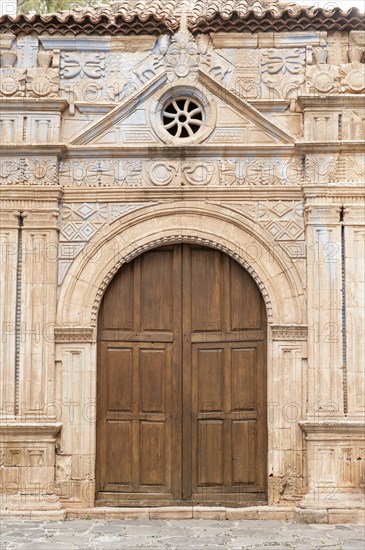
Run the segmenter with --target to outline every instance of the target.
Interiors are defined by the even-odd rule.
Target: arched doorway
[[[107,288],[100,309],[98,328],[97,502],[107,505],[217,504],[240,505],[265,502],[267,471],[266,370],[266,310],[260,291],[247,271],[223,252],[210,248],[186,244],[178,244],[150,250],[122,267]]]

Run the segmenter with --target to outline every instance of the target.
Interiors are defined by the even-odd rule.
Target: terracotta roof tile
[[[365,30],[365,17],[357,9],[353,8],[346,12],[336,8],[327,11],[319,8],[304,8],[295,4],[280,5],[277,0],[129,0],[124,2],[115,2],[92,7],[76,8],[72,11],[46,15],[37,14],[32,16],[19,15],[15,17],[5,15],[0,18],[0,32],[10,31],[16,34],[35,32],[39,34],[71,33],[75,35],[81,34],[112,35],[139,35],[143,34],[156,35],[175,32],[179,28],[181,14],[185,13],[188,18],[188,27],[194,34],[215,32],[300,31],[311,29],[315,30],[340,31]]]
[[[303,8],[296,6],[276,13],[270,9],[261,14],[250,11],[242,15],[237,12],[233,12],[228,15],[217,12],[208,17],[204,16],[200,17],[188,26],[193,34],[221,32],[268,32],[317,30],[340,31],[365,30],[365,16],[355,8],[345,11],[335,8],[331,10],[326,10],[318,8]]]

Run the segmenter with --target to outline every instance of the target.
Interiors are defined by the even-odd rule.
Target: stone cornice
[[[294,151],[294,144],[256,144],[237,145],[233,144],[226,145],[210,144],[180,147],[176,146],[156,145],[152,146],[136,145],[124,146],[103,145],[70,145],[63,149],[66,153],[64,156],[65,159],[79,158],[92,160],[96,158],[162,158],[166,159],[171,158],[210,158],[219,156],[224,159],[230,155],[235,156],[249,156],[262,157],[274,155],[291,156]]]
[[[210,34],[214,48],[238,48],[275,47],[296,48],[310,45],[313,46],[319,46],[322,39],[326,37],[327,32],[313,31],[304,31],[272,33],[268,34],[263,32],[259,32],[252,34],[237,32],[218,32]]]
[[[65,99],[46,99],[28,98],[18,98],[0,99],[0,111],[27,111],[58,112],[62,113],[69,105],[68,101]]]
[[[360,107],[364,108],[364,94],[323,95],[317,94],[318,95],[299,96],[297,100],[297,105],[301,110],[315,108],[341,110],[342,107]]]
[[[365,146],[363,141],[325,141],[327,142],[319,141],[311,141],[297,140],[295,144],[296,149],[301,153],[323,154],[330,153],[353,153],[357,152],[361,153],[365,153]]]
[[[355,202],[365,197],[365,187],[361,184],[349,184],[348,182],[329,184],[303,184],[302,187],[304,198],[310,201],[311,206],[318,201],[323,204],[325,198],[325,202],[330,204],[335,203],[340,203],[344,201],[348,202],[352,200]]]
[[[365,420],[352,420],[342,419],[327,421],[318,419],[316,422],[308,421],[300,421],[299,423],[306,436],[306,440],[319,441],[344,441],[350,439],[355,439],[363,441],[365,440]]]
[[[49,206],[50,210],[54,210],[55,206],[58,202],[62,194],[62,190],[60,187],[50,186],[20,185],[9,186],[0,186],[0,208],[5,208],[7,203],[11,202],[14,208],[21,209],[28,205],[33,205],[39,208],[46,208]]]
[[[144,200],[147,202],[154,201],[174,201],[178,200],[215,201],[223,201],[228,206],[230,201],[235,202],[243,200],[275,199],[280,200],[302,200],[302,190],[300,186],[274,186],[266,187],[265,186],[252,188],[165,188],[161,189],[155,188],[108,188],[104,187],[96,188],[63,188],[63,200],[66,202],[83,202],[92,195],[93,199],[105,202],[140,202]]]
[[[247,103],[251,105],[256,109],[261,112],[266,112],[266,111],[270,112],[272,111],[276,113],[281,112],[285,112],[289,110],[290,104],[290,100],[282,99],[275,99],[274,101],[267,99],[247,99]]]
[[[16,157],[18,158],[24,155],[27,156],[50,156],[52,155],[57,156],[66,151],[67,149],[66,144],[54,144],[42,143],[38,144],[28,143],[30,144],[22,143],[8,143],[6,144],[1,144],[1,156]]]
[[[31,422],[27,423],[23,422],[18,422],[15,418],[14,422],[0,423],[0,441],[8,438],[17,440],[20,438],[31,439],[32,441],[43,438],[51,439],[55,439],[62,427],[62,423],[37,423]]]
[[[140,36],[136,35],[126,36],[94,36],[80,35],[75,37],[65,36],[41,36],[40,40],[45,50],[59,49],[63,51],[113,51],[129,52],[148,51],[152,49],[156,41],[156,36]]]

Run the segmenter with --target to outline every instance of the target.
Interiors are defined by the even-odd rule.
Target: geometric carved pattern
[[[125,215],[138,209],[156,204],[148,201],[139,203],[111,203],[111,204],[95,202],[91,203],[67,203],[63,205],[62,209],[60,225],[60,246],[59,259],[58,284],[61,284],[67,272],[75,258],[79,255],[93,236],[104,227]]]
[[[255,203],[249,202],[244,202],[236,204],[229,204],[225,203],[225,206],[236,210],[250,218],[271,234],[275,241],[295,241],[304,239],[304,230],[303,207],[301,201],[270,201],[259,201]]]

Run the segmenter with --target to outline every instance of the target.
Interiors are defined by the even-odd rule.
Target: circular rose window
[[[197,101],[187,97],[179,97],[166,103],[162,111],[163,126],[171,135],[177,138],[187,138],[196,134],[199,130],[203,123],[203,108]]]

